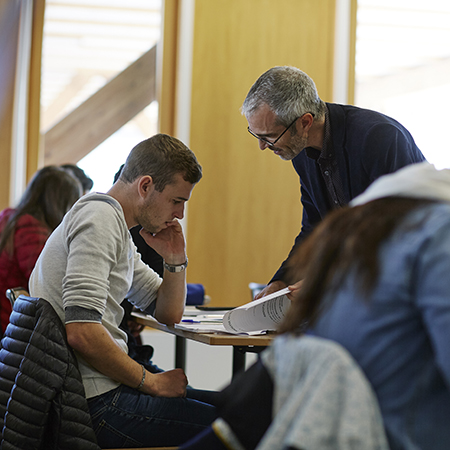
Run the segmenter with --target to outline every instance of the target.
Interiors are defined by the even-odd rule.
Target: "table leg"
[[[180,368],[184,370],[185,372],[186,366],[186,341],[185,337],[175,336],[175,368]]]
[[[232,374],[232,378],[234,378],[241,370],[245,370],[246,355],[245,351],[246,350],[241,347],[235,346],[233,346],[233,353]]]

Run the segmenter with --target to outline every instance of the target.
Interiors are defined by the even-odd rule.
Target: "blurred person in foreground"
[[[444,450],[450,448],[450,296],[450,170],[436,170],[432,164],[422,163],[408,166],[375,182],[347,208],[334,212],[318,227],[293,256],[290,262],[290,270],[305,280],[280,331],[284,333],[301,333],[306,332],[335,341],[345,347],[360,365],[373,387],[379,403],[391,450]]]
[[[54,166],[48,166],[37,171],[29,183],[17,206],[13,208],[7,208],[0,213],[0,284],[1,328],[3,333],[8,324],[11,311],[11,305],[5,294],[7,289],[21,287],[28,291],[28,281],[38,257],[51,233],[59,224],[66,213],[82,194],[82,188],[77,179],[62,169]]]

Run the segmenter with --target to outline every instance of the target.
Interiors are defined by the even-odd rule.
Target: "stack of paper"
[[[276,330],[277,326],[285,317],[290,306],[290,301],[286,296],[290,291],[286,288],[270,295],[228,311],[215,311],[209,314],[198,313],[194,314],[191,310],[185,314],[181,323],[174,326],[177,328],[192,331],[206,333],[216,333],[221,332],[226,333],[255,335],[264,333],[268,331]]]

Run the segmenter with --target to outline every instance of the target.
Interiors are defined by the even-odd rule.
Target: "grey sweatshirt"
[[[50,303],[64,323],[77,322],[101,322],[110,333],[124,352],[128,351],[126,334],[118,328],[123,316],[123,309],[120,305],[124,298],[129,298],[132,303],[141,310],[147,310],[156,299],[158,289],[162,280],[157,274],[142,262],[131,239],[120,204],[109,195],[94,193],[82,197],[66,215],[58,228],[52,233],[41,254],[31,275],[29,285],[30,294],[35,297],[41,297]],[[82,376],[87,398],[99,395],[117,387],[119,383],[105,376],[86,363],[81,356],[77,355],[80,371]]]

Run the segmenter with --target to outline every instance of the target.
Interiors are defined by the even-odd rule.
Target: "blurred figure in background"
[[[94,183],[92,179],[86,175],[86,173],[81,168],[74,164],[65,164],[60,166],[62,168],[68,171],[77,178],[80,182],[82,186],[83,193],[82,194],[84,195],[90,192],[92,189]]]
[[[51,233],[59,224],[66,213],[82,194],[82,186],[78,179],[65,170],[54,166],[48,166],[37,171],[27,187],[17,207],[13,208],[7,208],[0,213],[0,318],[2,335],[8,323],[11,310],[11,305],[5,294],[7,289],[21,287],[28,289],[28,281],[37,259]]]

